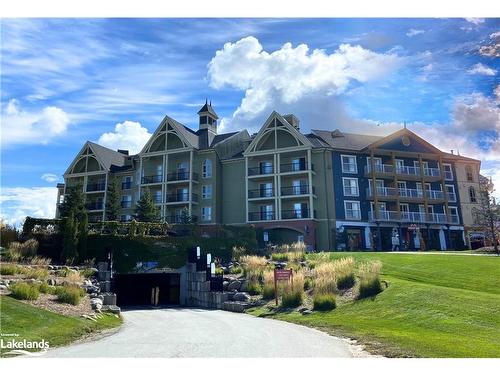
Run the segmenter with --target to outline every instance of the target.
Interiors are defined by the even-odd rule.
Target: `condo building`
[[[258,230],[260,244],[302,241],[313,250],[344,249],[348,250],[433,249],[458,249],[469,246],[471,238],[481,234],[474,225],[473,209],[478,206],[480,161],[440,150],[405,127],[387,137],[349,133],[338,130],[313,130],[308,134],[301,133],[299,118],[272,112],[256,134],[249,134],[247,130],[220,134],[217,127],[218,117],[211,104],[206,102],[198,112],[199,128],[195,131],[166,115],[143,149],[136,155],[131,155],[125,150],[112,150],[92,142],[86,142],[64,174],[65,184],[58,184],[58,205],[69,188],[81,186],[85,194],[89,221],[106,221],[106,197],[110,181],[117,179],[121,188],[121,221],[129,221],[134,217],[136,203],[145,190],[149,190],[160,211],[162,220],[172,224],[182,224],[187,216],[209,233],[215,225],[254,225]]]

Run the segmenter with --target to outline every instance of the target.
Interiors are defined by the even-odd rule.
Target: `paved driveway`
[[[254,317],[249,315],[213,310],[178,308],[180,309],[132,310],[123,312],[124,324],[117,333],[92,342],[86,342],[48,351],[43,357],[352,357],[356,351],[354,347],[343,340],[309,328],[275,320]]]

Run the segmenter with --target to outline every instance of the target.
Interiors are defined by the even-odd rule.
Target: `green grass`
[[[46,310],[33,307],[25,303],[20,302],[3,295],[0,299],[0,306],[1,312],[0,321],[1,333],[4,334],[14,333],[19,335],[15,341],[20,341],[24,339],[38,341],[44,339],[49,342],[50,347],[65,345],[90,333],[119,326],[122,319],[112,314],[103,314],[101,318],[96,322],[84,318],[63,316]],[[0,354],[9,350],[2,348]]]
[[[250,312],[255,315],[268,316],[318,328],[337,335],[344,335],[358,339],[367,345],[368,350],[390,356],[443,357],[500,357],[500,258],[475,256],[455,255],[368,253],[348,253],[358,261],[379,260],[383,262],[381,280],[388,282],[388,288],[375,297],[361,300],[346,302],[337,301],[337,308],[330,312],[317,312],[304,316],[296,312],[272,314],[265,308],[259,308]],[[332,258],[346,257],[346,253],[332,253]]]

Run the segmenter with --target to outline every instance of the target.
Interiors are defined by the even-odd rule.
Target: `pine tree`
[[[114,177],[110,184],[108,184],[108,189],[106,197],[106,214],[108,220],[117,220],[119,216],[121,207],[120,194],[120,190],[118,182]]]
[[[77,230],[78,234],[77,235],[77,253],[79,260],[83,262],[83,261],[87,260],[87,247],[88,225],[88,216],[86,212],[80,214],[77,225],[78,225]],[[76,222],[75,225],[76,227]]]
[[[59,210],[62,218],[67,217],[72,211],[75,216],[76,215],[82,212],[86,212],[85,203],[85,195],[83,191],[82,185],[78,185],[73,187],[68,187],[63,202],[60,206]]]
[[[188,208],[184,207],[181,211],[179,220],[181,224],[189,224],[193,223],[193,217],[190,215],[189,210]]]
[[[160,212],[159,208],[155,205],[150,192],[149,189],[146,189],[137,203],[135,216],[138,222],[155,222],[159,221],[160,217]]]
[[[73,212],[70,211],[69,215],[63,219],[62,227],[63,229],[63,245],[62,260],[66,262],[73,262],[76,258],[78,254],[77,253],[78,229]]]
[[[500,255],[499,243],[500,239],[500,204],[497,203],[493,194],[495,190],[493,184],[488,179],[482,179],[480,182],[479,208],[473,210],[473,214],[477,225],[484,231],[486,239],[491,243],[497,255]]]

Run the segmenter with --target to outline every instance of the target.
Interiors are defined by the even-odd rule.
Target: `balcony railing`
[[[248,197],[251,198],[270,198],[274,197],[274,188],[269,188],[253,189],[248,191]]]
[[[168,194],[167,197],[167,202],[189,202],[189,193],[176,193],[172,194]],[[197,200],[198,202],[198,195],[193,193],[191,197],[191,200],[196,202]]]
[[[100,182],[98,183],[93,183],[87,184],[87,186],[86,191],[89,192],[100,191],[104,191],[106,188],[106,186],[104,182]]]
[[[124,208],[130,208],[132,205],[132,201],[121,201],[121,207]]]
[[[287,220],[288,219],[298,219],[311,218],[309,209],[296,209],[294,210],[282,210],[281,213],[281,219]]]
[[[309,166],[305,163],[289,163],[285,164],[280,164],[280,173],[294,172],[307,171],[309,170]],[[311,170],[314,170],[314,166],[315,165],[311,164]]]
[[[441,175],[440,169],[438,168],[424,168],[424,174],[425,176],[436,177],[440,177]]]
[[[182,215],[170,215],[165,218],[169,224],[186,224],[198,221],[198,217],[195,215],[186,215],[188,216]]]
[[[141,179],[142,184],[146,184],[159,183],[163,182],[163,175],[149,175],[151,176],[146,176],[142,177],[142,181]]]
[[[420,176],[420,167],[410,166],[397,166],[396,171],[396,173],[400,175],[413,176]]]
[[[376,187],[375,189],[377,196],[385,197],[390,196],[397,196],[398,192],[397,193],[397,189],[390,187]],[[374,190],[373,188],[367,188],[366,192],[367,196],[373,196]]]
[[[169,173],[167,175],[167,181],[180,181],[189,180],[190,178],[190,172],[189,170],[187,171],[180,171]],[[198,174],[194,172],[192,174],[192,180],[198,180]]]
[[[445,198],[444,192],[443,191],[435,190],[426,190],[426,195],[428,199],[439,200],[444,200]]]
[[[89,202],[85,204],[86,208],[90,211],[95,210],[102,210],[103,208],[103,202]]]
[[[375,164],[374,167],[374,171],[375,173],[392,174],[394,170],[393,166],[388,164]],[[365,173],[371,173],[371,164],[367,164],[369,165],[365,166]]]
[[[442,213],[428,213],[428,214],[420,212],[405,212],[403,211],[399,213],[396,211],[379,210],[377,219],[373,211],[368,212],[369,221],[396,221],[416,223],[437,223],[442,224],[455,223],[459,223],[459,219],[457,215],[449,215]]]
[[[399,195],[400,197],[405,198],[419,199],[423,199],[424,195],[423,190],[421,189],[416,189],[400,188],[399,190],[398,188]]]
[[[264,166],[254,167],[248,168],[248,176],[264,175],[273,174],[274,172],[274,167],[271,165],[268,165]]]
[[[130,181],[126,181],[128,182],[122,182],[122,190],[126,190],[131,189],[132,185],[132,182]]]
[[[291,186],[281,187],[281,195],[284,196],[288,196],[305,195],[310,193],[309,185],[301,185],[299,186]]]
[[[274,211],[268,211],[266,212],[249,212],[248,215],[248,220],[251,221],[266,221],[275,220],[275,215]]]

